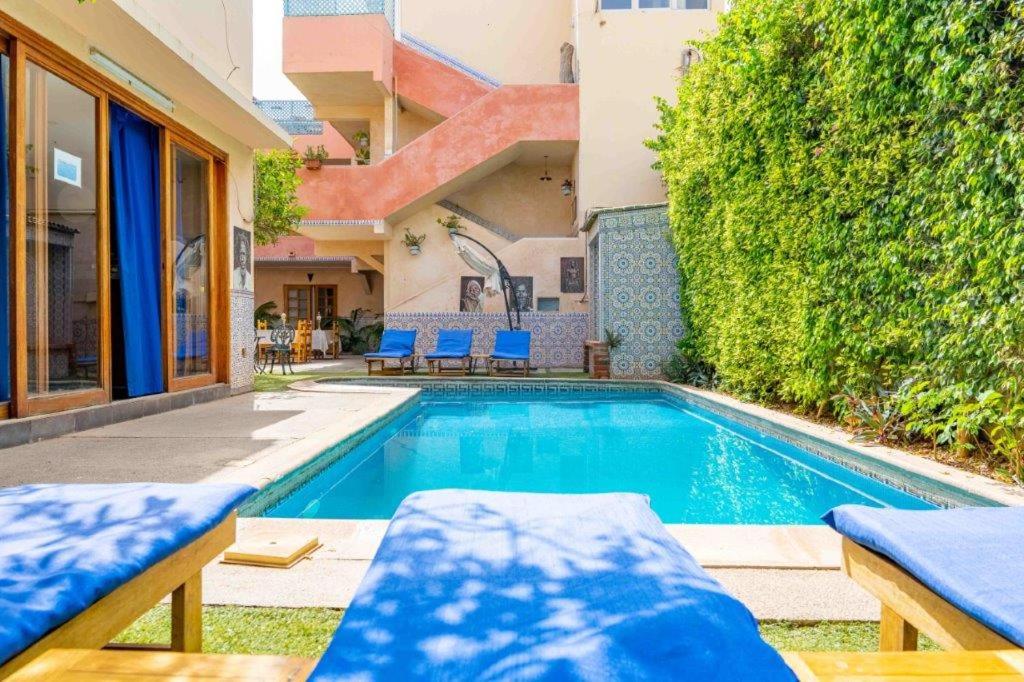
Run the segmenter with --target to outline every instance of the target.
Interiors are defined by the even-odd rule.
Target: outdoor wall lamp
[[[571,196],[574,188],[572,181],[570,179],[566,179],[561,186],[561,191],[563,196],[567,197]]]

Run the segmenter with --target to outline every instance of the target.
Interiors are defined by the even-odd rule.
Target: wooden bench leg
[[[918,630],[891,608],[883,604],[881,611],[880,636],[880,652],[895,652],[916,651],[918,647]]]
[[[202,575],[199,571],[171,593],[171,650],[176,652],[193,653],[200,653],[202,649]]]

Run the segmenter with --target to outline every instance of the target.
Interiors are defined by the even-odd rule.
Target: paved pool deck
[[[410,388],[305,385],[304,390],[244,395],[28,445],[0,450],[0,487],[28,483],[66,483],[151,481],[164,482],[240,482],[262,487],[312,458],[331,445],[416,398],[418,390]],[[839,537],[829,529],[821,526],[669,526],[670,532],[761,619],[814,620],[877,620],[879,605],[839,571]],[[347,607],[387,527],[385,521],[338,521],[247,518],[238,520],[240,538],[257,530],[318,537],[324,545],[308,559],[287,570],[232,566],[215,563],[205,571],[205,602],[212,604],[300,607],[304,606]]]

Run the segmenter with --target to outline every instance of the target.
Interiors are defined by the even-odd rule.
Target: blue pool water
[[[542,396],[479,394],[433,397],[428,393],[418,407],[403,415],[289,495],[263,515],[288,518],[389,519],[403,498],[416,491],[447,488],[562,493],[635,492],[648,495],[655,510],[665,523],[750,524],[816,524],[831,507],[847,503],[915,509],[932,508],[929,503],[784,442],[714,414],[655,393]]]

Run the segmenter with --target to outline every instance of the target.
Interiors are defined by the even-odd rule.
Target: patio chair
[[[912,511],[845,505],[828,512],[823,520],[843,536],[843,571],[882,602],[880,649],[884,651],[916,650],[919,631],[947,649],[986,650],[1024,648],[1024,542],[1024,507],[977,508]]]
[[[390,329],[383,332],[378,352],[364,354],[368,375],[400,374],[415,372],[416,367],[414,351],[417,332],[413,330],[398,330]],[[398,367],[388,368],[387,363],[390,360],[398,362]],[[378,369],[374,372],[374,365],[379,365]]]
[[[472,350],[473,330],[440,330],[435,351],[424,356],[426,360],[429,373],[433,375],[451,374],[464,375],[469,374],[472,369]],[[459,361],[454,367],[446,366],[446,361]]]
[[[295,344],[296,330],[286,325],[281,325],[273,329],[270,336],[271,344],[265,351],[269,364],[268,373],[273,374],[275,365],[280,364],[282,375],[286,375],[290,371],[294,375],[293,359]],[[266,359],[263,367],[267,366]]]
[[[530,355],[531,333],[527,331],[498,330],[496,334],[494,350],[488,359],[488,373],[493,376],[505,374],[521,374],[528,377],[530,369]],[[521,362],[521,368],[517,366]]]
[[[235,508],[256,489],[240,485],[181,485],[142,483],[115,485],[30,485],[0,490],[0,638],[0,678],[5,678],[52,648],[99,649],[166,596],[171,593],[172,650],[197,653],[201,648],[202,568],[235,541]]]
[[[751,612],[708,575],[665,529],[644,496],[632,494],[564,495],[447,490],[415,493],[400,505],[343,621],[310,680],[361,679],[386,680],[435,679],[608,679],[791,680],[795,677],[778,654],[762,640]]]

